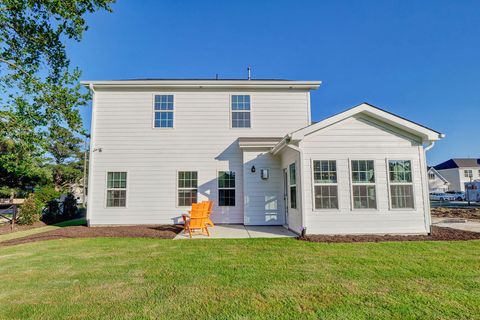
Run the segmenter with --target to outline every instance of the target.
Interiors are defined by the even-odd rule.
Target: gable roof
[[[480,159],[472,158],[454,158],[446,161],[435,166],[433,167],[437,170],[449,169],[454,168],[478,167],[480,167]]]
[[[432,172],[438,177],[446,184],[450,184],[448,180],[441,175],[434,167],[428,167],[428,171],[427,171],[428,173]]]
[[[361,104],[316,123],[295,131],[290,134],[290,138],[293,140],[302,140],[305,136],[334,124],[351,117],[363,114],[367,115],[370,117],[390,125],[422,138],[423,141],[436,141],[446,136],[439,132],[414,122],[407,119],[366,103]]]

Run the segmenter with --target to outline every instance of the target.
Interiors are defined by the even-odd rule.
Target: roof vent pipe
[[[251,69],[250,65],[247,69],[248,73],[248,80],[251,80]]]

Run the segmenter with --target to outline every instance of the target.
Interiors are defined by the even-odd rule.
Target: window
[[[232,128],[250,128],[251,126],[250,100],[250,95],[232,95],[232,106],[231,104],[232,112]]]
[[[429,180],[435,180],[435,174],[433,173],[429,173],[428,176]]]
[[[472,170],[464,170],[464,177],[465,177],[469,178],[473,176],[473,174]]]
[[[352,160],[351,163],[352,183],[353,195],[353,207],[356,209],[377,209],[376,202],[375,175],[374,164],[374,160]]]
[[[191,206],[192,204],[197,202],[197,193],[198,177],[197,172],[193,171],[178,171],[178,206]]]
[[[314,187],[315,209],[338,209],[338,199],[337,176],[336,161],[332,160],[325,161],[313,161]]]
[[[289,165],[289,180],[290,200],[290,208],[295,209],[297,208],[297,198],[296,177],[296,167],[295,163],[293,163]]]
[[[155,95],[154,108],[154,128],[173,128],[174,103],[173,95]]]
[[[229,171],[220,171],[218,175],[218,182],[219,202],[219,206],[235,206],[235,172]]]
[[[412,168],[411,161],[407,160],[389,160],[389,179],[390,185],[391,207],[395,209],[414,208],[413,186],[412,179]]]
[[[127,178],[127,172],[107,172],[107,184],[106,207],[126,207]]]

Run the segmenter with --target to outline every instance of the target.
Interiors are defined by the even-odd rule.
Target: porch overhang
[[[240,137],[239,139],[238,137],[238,142],[240,149],[249,149],[254,148],[271,149],[279,143],[282,139],[282,137]]]

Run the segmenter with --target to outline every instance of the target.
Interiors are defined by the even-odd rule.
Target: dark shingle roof
[[[437,170],[447,169],[454,168],[476,167],[480,167],[480,159],[472,158],[453,158],[455,159],[450,159],[446,161],[435,166],[433,167]]]

